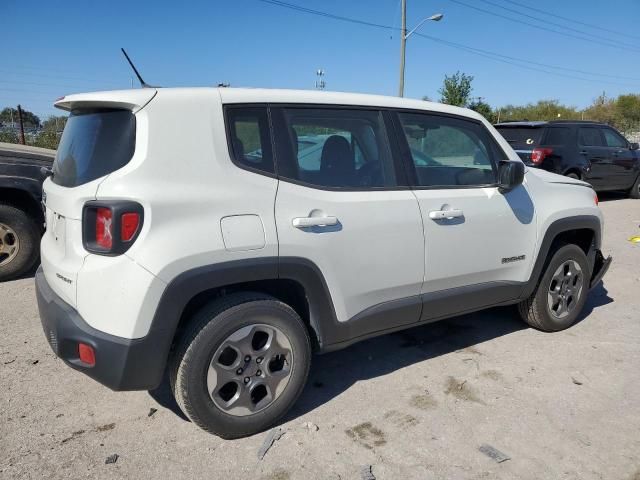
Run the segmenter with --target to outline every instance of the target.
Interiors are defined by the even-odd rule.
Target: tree
[[[51,116],[43,122],[42,127],[45,132],[50,132],[57,133],[62,132],[66,123],[68,116]]]
[[[483,101],[482,97],[477,97],[476,99],[471,101],[468,105],[468,108],[477,112],[484,116],[490,123],[496,123],[496,115],[491,106],[487,103]]]
[[[443,83],[443,87],[439,90],[440,96],[441,94],[440,102],[451,105],[464,107],[467,106],[469,101],[472,90],[472,82],[474,77],[458,71],[454,74],[450,76],[446,75]]]
[[[0,122],[5,123],[10,123],[13,119],[13,122],[17,124],[19,120],[17,108],[7,107],[0,112]],[[40,120],[38,116],[31,112],[23,109],[22,112],[23,122],[26,127],[36,127],[40,126]]]
[[[536,103],[530,103],[522,106],[508,105],[500,108],[500,121],[548,121],[561,119],[564,120],[573,120],[581,118],[581,114],[575,107],[563,105],[557,100],[540,100]]]

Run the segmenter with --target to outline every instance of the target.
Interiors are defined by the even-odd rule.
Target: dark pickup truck
[[[39,259],[39,249],[40,239],[44,229],[44,218],[42,206],[42,182],[49,175],[56,151],[47,149],[4,143],[0,143],[0,281],[12,279],[32,270]]]

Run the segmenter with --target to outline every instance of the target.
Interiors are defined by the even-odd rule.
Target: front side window
[[[605,128],[601,130],[603,132],[606,144],[608,147],[617,148],[627,148],[627,141],[623,137],[613,130]]]
[[[400,113],[399,117],[416,173],[417,186],[430,187],[478,186],[494,184],[496,180],[496,163],[500,154],[498,148],[490,138],[483,126],[475,122],[449,117],[417,113]]]
[[[276,134],[282,138],[279,144],[283,150],[284,164],[279,174],[283,177],[324,188],[359,189],[396,186],[396,174],[381,112],[375,111],[323,108],[282,108],[282,127],[276,129]]]
[[[579,139],[579,144],[585,146],[604,146],[604,144],[599,129],[592,127],[580,127],[578,135]]]
[[[228,107],[227,112],[227,119],[230,150],[235,163],[242,167],[257,170],[261,172],[274,174],[274,166],[269,129],[268,115],[266,107]]]

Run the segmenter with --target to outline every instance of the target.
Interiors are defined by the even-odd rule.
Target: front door
[[[626,139],[613,129],[608,127],[602,127],[601,129],[612,165],[612,171],[614,176],[612,180],[618,187],[627,189],[631,187],[635,181],[637,173],[635,166],[636,161],[635,152],[631,150],[629,144]]]
[[[398,114],[398,129],[406,141],[404,145],[409,167],[414,173],[415,191],[423,218],[425,241],[425,280],[422,290],[426,301],[422,317],[437,316],[437,312],[430,311],[430,301],[441,297],[452,299],[439,313],[453,313],[498,303],[516,295],[521,284],[528,279],[530,265],[536,241],[536,226],[534,205],[525,185],[521,185],[508,192],[501,192],[496,185],[498,161],[507,158],[482,123],[468,119],[444,115],[407,112]],[[456,298],[474,303],[456,302]]]
[[[344,322],[366,314],[365,310],[401,299],[414,299],[402,319],[388,320],[394,324],[380,325],[381,329],[417,322],[420,314],[420,293],[424,272],[424,255],[422,222],[417,202],[410,189],[398,187],[406,184],[401,167],[391,153],[383,112],[375,110],[295,106],[271,108],[277,151],[279,183],[275,207],[280,257],[301,257],[312,261],[323,274],[330,292],[338,322]]]

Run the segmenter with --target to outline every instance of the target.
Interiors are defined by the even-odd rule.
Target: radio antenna
[[[134,65],[124,48],[121,48],[121,50],[132,69],[138,79],[142,88],[159,88],[150,85],[145,82]]]

